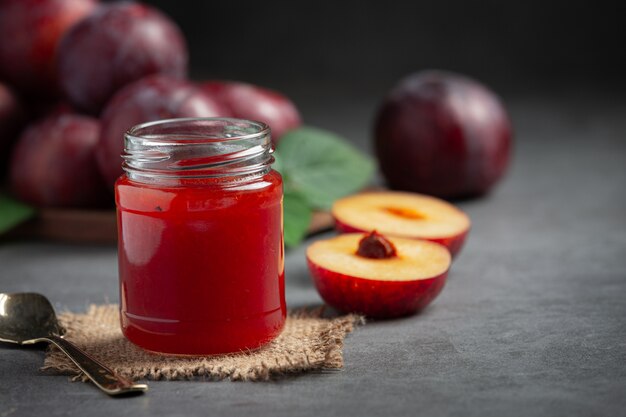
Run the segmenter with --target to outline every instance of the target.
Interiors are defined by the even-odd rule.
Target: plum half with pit
[[[373,231],[367,234],[359,233],[350,233],[324,240],[319,240],[308,247],[306,253],[307,263],[317,289],[324,301],[340,311],[360,313],[375,318],[392,318],[414,314],[427,306],[439,295],[445,284],[451,261],[449,250],[439,244],[422,240],[388,237]]]
[[[54,96],[58,91],[55,62],[57,49],[60,40],[69,28],[89,14],[97,6],[97,1],[93,0],[1,0],[0,5],[0,72],[5,79],[20,90],[34,96]]]
[[[40,207],[93,207],[103,205],[109,196],[106,192],[95,161],[95,149],[99,140],[100,125],[98,120],[89,116],[67,113],[59,113],[46,118],[27,128],[19,138],[11,158],[10,175],[10,184],[12,192],[21,200]]]
[[[97,151],[98,165],[107,185],[112,188],[116,180],[122,173],[120,156],[124,147],[124,133],[133,126],[142,123],[163,119],[187,117],[212,117],[227,116],[228,112],[224,109],[214,100],[190,82],[166,76],[151,76],[138,81],[127,86],[114,95],[102,113],[102,129]]]
[[[100,6],[95,12],[75,26],[64,36],[59,47],[58,62],[61,87],[67,98],[78,108],[91,113],[97,113],[114,93],[123,86],[151,74],[165,74],[177,77],[185,77],[187,70],[188,55],[185,41],[181,32],[174,22],[160,12],[153,8],[140,3],[123,2]]]
[[[389,94],[379,110],[374,133],[376,154],[383,174],[389,186],[394,189],[428,194],[444,198],[462,198],[479,196],[490,190],[503,175],[509,163],[512,141],[512,127],[505,107],[495,94],[481,83],[461,75],[439,71],[425,71],[410,75],[399,83]]]
[[[213,80],[201,83],[200,87],[224,106],[229,112],[232,117],[263,122],[270,126],[272,133],[272,139],[276,143],[284,133],[299,126],[301,122],[301,117],[294,103],[287,97],[279,92],[247,83],[230,81]]]

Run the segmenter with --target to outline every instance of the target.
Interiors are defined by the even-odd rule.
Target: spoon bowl
[[[136,384],[132,381],[119,375],[103,364],[80,349],[75,345],[62,337],[63,330],[58,321],[54,310],[50,302],[45,296],[35,293],[0,293],[0,341],[22,345],[44,342],[52,343],[68,356],[90,380],[104,392],[113,396],[124,394],[145,392],[148,387],[144,384]]]
[[[51,334],[60,335],[64,332],[58,322],[56,315],[52,306],[47,298],[40,294],[34,293],[22,293],[10,294],[0,293],[0,341],[11,343],[23,344],[26,341],[47,336]]]

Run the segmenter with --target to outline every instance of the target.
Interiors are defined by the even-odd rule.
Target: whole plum
[[[98,120],[88,116],[66,113],[56,113],[28,127],[19,138],[12,155],[10,170],[10,183],[13,193],[23,201],[42,207],[89,207],[98,206],[107,201],[109,196],[106,192],[95,161],[95,149],[99,140],[100,125]]]
[[[228,112],[224,109],[213,99],[193,84],[186,81],[164,76],[151,76],[131,84],[127,86],[114,95],[103,111],[102,116],[102,130],[97,152],[97,159],[100,170],[108,186],[112,187],[116,180],[122,172],[120,156],[124,146],[124,133],[131,127],[137,124],[162,119],[186,117],[209,117],[228,116]]]
[[[4,173],[10,150],[16,139],[25,121],[25,111],[20,101],[14,92],[7,86],[0,82],[0,175]]]
[[[61,87],[67,98],[78,108],[91,113],[97,113],[114,93],[123,86],[151,74],[165,74],[176,77],[185,77],[187,70],[188,54],[184,38],[180,30],[169,18],[153,8],[140,3],[122,2],[100,6],[95,12],[75,26],[64,36],[59,47],[58,62]]]
[[[0,5],[0,61],[0,72],[5,79],[22,91],[34,96],[52,96],[58,93],[58,86],[55,63],[57,48],[60,40],[69,28],[93,11],[97,4],[97,0],[1,0]]]
[[[296,107],[291,100],[282,94],[269,89],[246,83],[230,81],[206,81],[200,85],[202,89],[213,97],[227,109],[232,117],[253,120],[263,122],[270,126],[272,133],[272,139],[276,143],[284,133],[299,126],[301,122],[301,117]]]
[[[495,94],[481,83],[461,75],[438,71],[425,71],[413,74],[402,80],[389,94],[379,110],[374,129],[375,150],[383,174],[389,186],[394,189],[423,193],[446,198],[461,198],[477,196],[486,193],[503,175],[509,163],[512,140],[512,127],[505,107]]]

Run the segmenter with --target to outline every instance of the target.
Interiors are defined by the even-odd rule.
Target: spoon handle
[[[118,375],[112,370],[95,359],[69,341],[58,336],[51,335],[33,340],[32,342],[36,342],[47,341],[54,344],[58,348],[81,369],[90,380],[103,391],[109,395],[114,396],[134,392],[147,392],[148,386],[144,384],[136,384],[129,379]]]

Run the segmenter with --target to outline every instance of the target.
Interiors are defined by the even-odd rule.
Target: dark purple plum
[[[241,82],[212,80],[201,83],[201,88],[228,109],[232,117],[264,122],[270,126],[272,133],[272,139],[276,143],[284,133],[299,126],[301,122],[301,117],[296,107],[289,98],[273,90]]]
[[[121,2],[100,6],[95,12],[75,26],[64,36],[59,47],[58,64],[61,87],[66,96],[74,105],[83,110],[94,114],[98,113],[112,95],[123,86],[151,74],[165,74],[176,77],[185,77],[187,70],[188,54],[184,38],[178,27],[167,17],[155,9],[140,3]]]
[[[10,172],[10,184],[12,192],[21,200],[40,207],[92,207],[102,205],[109,197],[98,171],[95,156],[95,149],[99,139],[100,125],[98,120],[88,116],[66,113],[57,113],[30,126],[21,135],[12,154]]]
[[[445,198],[462,198],[478,196],[487,192],[503,175],[509,163],[512,141],[512,127],[505,107],[494,93],[479,82],[458,74],[438,71],[425,71],[413,74],[402,80],[388,95],[380,108],[375,124],[374,138],[376,154],[383,174],[392,189],[423,193]]]
[[[4,174],[11,148],[17,138],[20,130],[23,126],[25,121],[25,112],[23,107],[16,95],[8,86],[0,82],[0,175]]]
[[[223,109],[221,105],[193,84],[186,81],[164,76],[151,76],[131,84],[116,93],[107,105],[102,114],[102,130],[97,152],[97,157],[100,170],[108,186],[112,187],[116,180],[122,172],[120,156],[124,146],[124,133],[131,127],[137,124],[162,119],[185,117],[218,117],[228,116],[228,112]]]
[[[70,27],[90,13],[95,7],[98,1],[92,0],[0,0],[0,75],[20,90],[34,96],[54,96],[58,91],[55,61],[58,43],[63,35]]]

